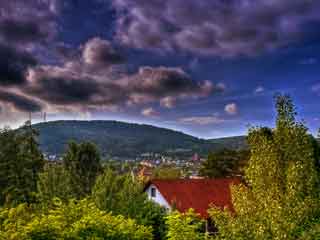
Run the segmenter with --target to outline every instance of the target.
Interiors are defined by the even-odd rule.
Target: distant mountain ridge
[[[67,143],[70,141],[82,142],[80,141],[91,141],[97,144],[103,155],[107,156],[130,157],[135,157],[143,153],[150,152],[165,153],[171,153],[177,151],[184,152],[187,154],[192,154],[196,152],[202,155],[206,155],[210,151],[216,151],[224,148],[239,149],[246,147],[246,141],[244,136],[205,140],[173,130],[142,124],[137,124],[114,121],[58,121],[35,124],[32,126],[40,132],[39,140],[40,146],[43,152],[53,155],[60,155],[65,151]]]

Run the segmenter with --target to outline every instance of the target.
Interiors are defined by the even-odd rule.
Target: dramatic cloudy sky
[[[181,130],[194,135],[208,138],[244,134],[249,124],[271,126],[274,119],[273,97],[276,92],[288,93],[293,97],[301,117],[306,121],[312,132],[320,127],[320,1],[314,0],[127,0],[0,0],[0,127],[7,125],[15,127],[27,120],[30,112],[35,122],[41,121],[43,113],[47,112],[47,120],[68,119],[110,119],[151,124]]]

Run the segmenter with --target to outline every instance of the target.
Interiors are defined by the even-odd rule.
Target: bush
[[[122,215],[114,216],[98,209],[93,202],[86,200],[78,201],[72,200],[67,205],[58,200],[55,201],[55,206],[46,212],[38,210],[34,207],[23,204],[11,209],[2,209],[0,212],[0,235],[1,239],[16,240],[83,240],[89,239],[102,240],[106,239],[111,240],[140,240],[142,239],[149,240],[153,239],[151,228],[138,225],[133,219],[125,219]]]
[[[98,177],[92,193],[92,197],[97,205],[101,210],[109,212],[110,211],[117,215],[118,214],[134,219],[140,224],[147,226],[152,226],[155,239],[163,239],[165,232],[164,218],[166,214],[166,210],[155,203],[148,200],[147,196],[143,191],[143,185],[138,181],[134,180],[131,175],[120,175],[108,168],[102,175]]]
[[[177,211],[172,212],[171,214],[167,216],[166,221],[167,226],[168,228],[167,235],[167,239],[170,240],[204,240],[205,238],[204,227],[204,223],[196,213],[191,209],[188,212],[184,213],[180,213]]]
[[[65,202],[67,202],[69,199],[76,198],[76,194],[73,191],[71,184],[71,179],[70,175],[63,166],[53,164],[46,167],[45,171],[39,174],[39,179],[37,184],[38,194],[38,198],[41,204],[45,207],[49,206],[53,198],[58,198]]]

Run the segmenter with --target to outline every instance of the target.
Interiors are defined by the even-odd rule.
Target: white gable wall
[[[151,184],[146,190],[145,192],[147,193],[149,199],[157,203],[161,206],[166,208],[166,209],[170,210],[171,208],[169,204],[160,192],[155,185]],[[154,197],[151,196],[151,189],[154,188],[156,189],[156,196]]]

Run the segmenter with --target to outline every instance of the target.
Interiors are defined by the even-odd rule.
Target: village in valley
[[[137,176],[143,178],[148,178],[152,176],[153,170],[160,168],[171,168],[179,170],[184,177],[195,178],[201,177],[199,175],[199,169],[202,162],[207,159],[199,156],[196,152],[191,156],[169,156],[158,153],[144,153],[139,156],[133,159],[124,158],[120,157],[113,157],[104,161],[104,165],[112,165],[119,168],[123,171],[132,171]],[[52,164],[62,164],[63,158],[62,156],[44,154],[45,159]],[[183,150],[189,153],[192,150]]]

